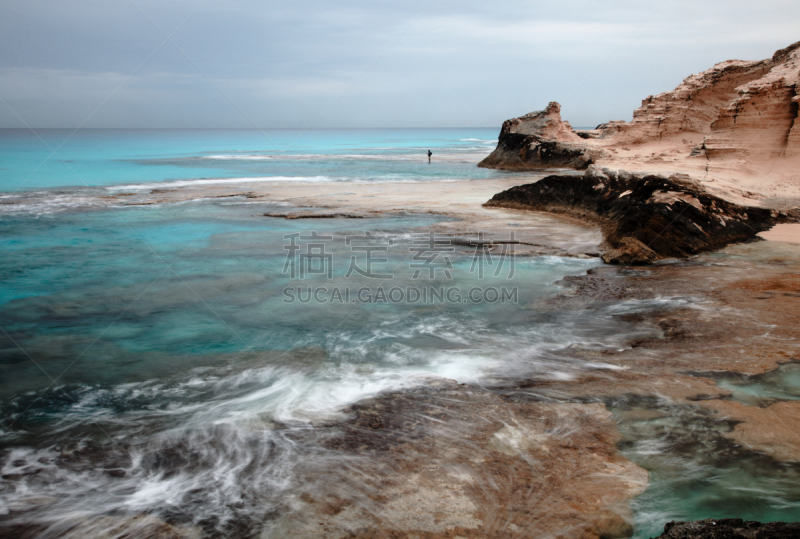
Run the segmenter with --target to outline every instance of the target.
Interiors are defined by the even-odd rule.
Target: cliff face
[[[737,87],[737,96],[721,109],[717,118],[711,126],[711,132],[705,140],[705,145],[709,158],[724,157],[731,154],[749,157],[761,156],[772,159],[800,155],[800,137],[796,123],[798,112],[797,92],[800,81],[800,42],[777,52],[772,59],[765,62],[768,71],[763,75]]]
[[[800,121],[797,116],[800,97],[800,41],[761,61],[727,61],[687,78],[674,90],[646,98],[630,122],[613,121],[588,131],[576,131],[560,118],[560,105],[551,102],[546,110],[504,122],[496,150],[478,165],[483,167],[518,170],[559,167],[589,170],[583,175],[550,176],[533,184],[519,186],[494,196],[486,205],[522,208],[566,214],[599,223],[604,233],[603,259],[616,263],[647,263],[668,257],[682,257],[722,247],[731,243],[750,241],[779,222],[800,222]]]
[[[496,150],[478,166],[513,170],[559,167],[583,169],[592,163],[610,167],[621,166],[631,170],[648,163],[672,170],[707,175],[717,163],[724,174],[732,161],[772,170],[777,159],[779,168],[785,164],[800,165],[800,123],[797,119],[800,100],[800,41],[775,53],[772,58],[760,61],[730,60],[687,78],[674,90],[646,98],[634,112],[632,122],[610,122],[590,131],[576,131],[560,118],[560,106],[553,102],[543,111],[506,121],[503,125]]]
[[[560,105],[555,102],[551,102],[544,111],[534,112],[521,117],[508,120],[503,124],[501,132],[509,134],[534,135],[544,139],[557,140],[564,142],[582,142],[580,138],[567,122],[563,122],[560,115]]]
[[[642,106],[633,112],[633,119],[630,123],[616,122],[605,128],[602,136],[623,144],[636,144],[691,133],[705,135],[712,133],[712,126],[718,118],[722,110],[738,97],[737,88],[763,76],[768,71],[767,62],[746,62],[733,60],[721,63],[706,71],[690,76],[672,91],[648,97],[642,101]]]

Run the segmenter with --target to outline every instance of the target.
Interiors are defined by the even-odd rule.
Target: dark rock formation
[[[787,523],[781,522],[763,523],[738,519],[710,519],[696,522],[671,522],[665,525],[664,533],[655,539],[795,539],[800,537],[800,523]]]
[[[531,113],[521,117],[508,120],[503,123],[497,148],[477,165],[486,168],[497,168],[509,170],[528,170],[546,168],[564,168],[585,169],[601,155],[603,150],[587,148],[583,137],[576,133],[568,123],[561,120],[559,103],[551,102],[545,110]]]
[[[591,154],[587,149],[578,144],[567,143],[542,139],[534,135],[526,135],[510,133],[501,133],[497,149],[489,156],[480,162],[478,166],[485,168],[500,168],[506,170],[533,170],[545,168],[570,168],[579,170],[586,169],[593,161]]]
[[[709,194],[696,182],[683,175],[673,175],[668,178],[656,175],[636,176],[624,171],[600,170],[593,166],[583,175],[551,175],[535,183],[514,187],[494,196],[485,206],[527,209],[566,214],[599,224],[604,232],[603,259],[609,263],[632,264],[650,263],[664,258],[683,257],[720,248],[732,243],[753,241],[758,233],[769,229],[779,222],[794,222],[800,220],[800,212],[794,211],[787,213],[762,208],[739,206]]]

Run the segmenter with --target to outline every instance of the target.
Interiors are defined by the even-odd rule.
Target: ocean
[[[293,208],[285,202],[237,197],[123,206],[104,200],[118,192],[217,184],[345,182],[352,184],[395,182],[479,181],[514,175],[475,167],[476,155],[485,155],[495,146],[496,129],[400,129],[390,130],[86,130],[0,131],[0,404],[3,419],[0,432],[0,521],[43,537],[64,537],[79,521],[100,523],[145,514],[200,530],[203,536],[269,537],[296,486],[298,468],[322,451],[313,433],[342,418],[345,407],[386,392],[414,389],[442,379],[489,388],[511,379],[567,380],[586,370],[615,369],[614,364],[589,364],[559,351],[571,348],[622,349],[633,336],[650,335],[618,314],[686,303],[686,298],[634,303],[609,302],[590,311],[539,309],[540,301],[565,291],[561,280],[603,266],[598,258],[551,256],[518,257],[479,276],[475,246],[447,244],[433,268],[420,254],[419,242],[430,238],[430,229],[452,217],[430,213],[392,213],[357,219],[284,219],[264,215]],[[642,537],[663,525],[660,518],[696,515],[677,494],[687,487],[668,476],[646,494],[650,507],[641,510],[637,535]],[[719,496],[726,489],[703,471],[708,496]],[[657,518],[648,519],[654,504],[661,504]]]
[[[295,181],[374,181],[458,179],[479,179],[491,176],[494,172],[474,167],[474,163],[452,163],[445,167],[419,167],[429,149],[438,157],[491,151],[496,143],[497,129],[406,129],[376,130],[354,129],[294,130],[139,130],[83,129],[77,132],[67,129],[28,130],[22,129],[0,129],[0,191],[11,191],[83,186],[105,186],[180,180],[247,178],[290,178]]]

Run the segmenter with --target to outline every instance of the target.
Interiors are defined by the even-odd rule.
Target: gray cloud
[[[627,119],[643,97],[675,87],[685,76],[730,58],[760,59],[800,38],[800,3],[787,1],[751,2],[666,0],[663,4],[592,0],[556,2],[414,1],[331,2],[187,1],[9,1],[0,6],[0,99],[0,127],[75,127],[87,120],[86,127],[285,127],[432,126],[498,126],[504,119],[544,107],[549,100],[562,101],[564,116],[575,125],[591,125],[612,119]],[[168,35],[178,29],[170,44],[155,25]]]

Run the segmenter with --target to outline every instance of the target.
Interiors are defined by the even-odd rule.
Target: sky
[[[275,128],[383,127],[498,127],[505,119],[542,109],[551,101],[561,102],[563,118],[580,128],[614,120],[628,120],[644,98],[674,88],[683,78],[727,59],[759,60],[770,57],[775,51],[800,39],[800,3],[795,0],[656,0],[652,2],[606,0],[518,1],[426,0],[383,1],[129,0],[4,0],[0,5],[0,127]]]

